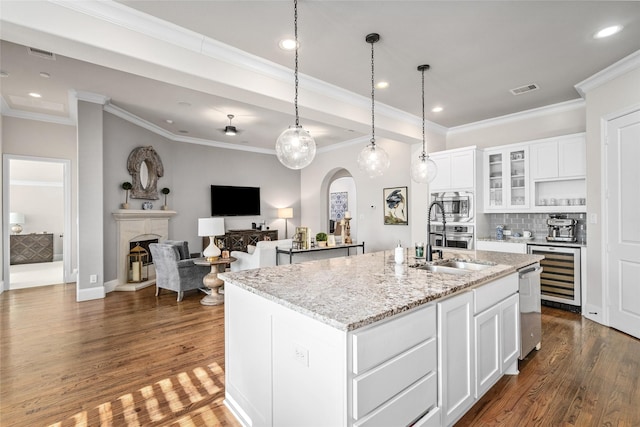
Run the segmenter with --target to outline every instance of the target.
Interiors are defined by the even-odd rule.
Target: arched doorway
[[[339,169],[332,174],[328,180],[328,190],[326,196],[326,226],[330,233],[334,233],[337,229],[339,235],[339,225],[346,212],[349,212],[352,218],[357,218],[357,195],[355,181],[349,172],[345,169]],[[352,221],[351,226],[350,234],[353,241],[357,241],[357,225]]]

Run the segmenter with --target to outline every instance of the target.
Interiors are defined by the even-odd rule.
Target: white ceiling
[[[573,86],[610,65],[640,49],[640,2],[630,1],[307,1],[299,0],[300,73],[353,93],[358,98],[370,98],[370,45],[363,40],[368,33],[377,32],[382,38],[375,46],[376,77],[390,82],[389,88],[376,90],[376,101],[412,116],[421,116],[420,75],[416,67],[427,62],[432,68],[426,74],[426,108],[441,104],[445,111],[436,114],[427,110],[427,119],[445,129],[580,98]],[[92,28],[79,28],[75,49],[65,48],[66,57],[55,51],[45,37],[21,36],[21,27],[9,15],[2,31],[1,69],[10,75],[0,80],[4,112],[25,111],[67,118],[72,112],[68,105],[69,89],[105,95],[114,105],[174,135],[271,150],[278,134],[293,122],[293,106],[269,109],[257,93],[254,103],[247,87],[238,87],[220,94],[212,90],[196,90],[151,79],[155,74],[140,72],[136,75],[114,69],[122,66],[108,63],[108,52],[95,48],[88,54],[82,32]],[[213,39],[281,66],[293,68],[293,53],[278,49],[278,40],[293,34],[293,1],[140,1],[120,0],[115,10],[128,13],[151,15],[154,24],[175,25]],[[321,147],[367,135],[369,131],[364,119],[341,112],[310,112],[301,107],[301,124],[312,133]],[[615,24],[625,25],[622,32],[607,39],[596,40],[591,37],[598,29]],[[55,62],[27,54],[26,44],[57,53]],[[235,114],[234,125],[244,132],[235,137],[227,137],[220,131],[228,123],[227,114]],[[20,3],[19,8],[33,8],[34,15],[43,7],[63,7],[55,3],[33,1]],[[541,89],[517,96],[510,94],[510,89],[533,83]],[[11,13],[19,2],[3,0],[0,7]],[[44,94],[39,102],[27,97],[32,90]],[[103,14],[99,19],[114,23],[113,17]],[[50,78],[39,77],[40,72],[50,73]],[[149,22],[149,16],[139,15],[139,19]],[[188,100],[190,108],[177,104]],[[310,111],[312,101],[305,100]],[[215,69],[210,78],[216,80]]]

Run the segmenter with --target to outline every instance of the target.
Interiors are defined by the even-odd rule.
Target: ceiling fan
[[[236,126],[233,126],[231,122],[235,115],[229,114],[227,116],[229,120],[229,125],[225,126],[225,128],[220,130],[223,132],[227,135],[233,136],[234,135],[241,132],[242,131],[237,130]]]

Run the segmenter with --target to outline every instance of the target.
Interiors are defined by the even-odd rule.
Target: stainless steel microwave
[[[442,202],[445,212],[445,217],[447,222],[473,222],[474,211],[473,206],[473,192],[442,192],[440,193],[431,193],[431,202],[436,201]],[[437,222],[441,222],[441,214],[438,208],[433,208],[431,214],[431,221]]]

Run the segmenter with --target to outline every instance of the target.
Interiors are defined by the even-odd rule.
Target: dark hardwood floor
[[[222,402],[224,395],[224,307],[201,306],[202,293],[187,293],[181,303],[176,303],[175,294],[166,292],[156,299],[153,286],[137,292],[112,292],[105,299],[75,303],[75,284],[8,291],[0,295],[0,426],[17,426],[239,426]],[[521,375],[504,377],[471,410],[457,426],[640,426],[640,341],[569,312],[543,307],[543,336],[542,349],[529,355],[520,365]]]

